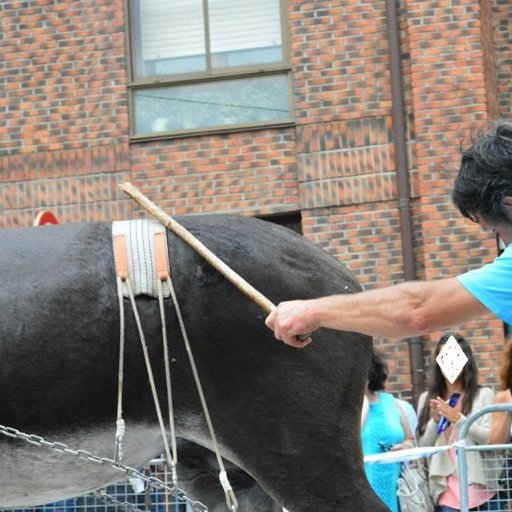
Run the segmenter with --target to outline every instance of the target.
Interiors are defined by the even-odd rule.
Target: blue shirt
[[[401,423],[401,415],[393,395],[380,391],[376,394],[380,397],[378,402],[370,402],[368,414],[361,433],[362,446],[364,455],[370,455],[387,451],[392,446],[404,441],[405,435]],[[365,464],[365,468],[367,479],[376,493],[392,512],[399,512],[399,506],[396,492],[401,469],[401,463],[384,463],[382,464]]]
[[[511,243],[497,259],[492,263],[460,275],[457,278],[462,285],[478,300],[498,317],[508,324],[512,324],[512,245]]]

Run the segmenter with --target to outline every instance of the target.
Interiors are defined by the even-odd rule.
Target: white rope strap
[[[123,393],[124,371],[124,356],[125,336],[124,305],[121,287],[121,278],[117,276],[118,284],[118,293],[120,317],[120,332],[119,353],[118,376],[118,392],[117,409],[116,430],[114,456],[115,462],[120,462],[123,458],[123,442],[125,431],[125,423],[122,415],[123,413]]]
[[[158,280],[158,296],[160,311],[164,355],[165,373],[168,404],[169,426],[171,440],[172,458],[170,462],[173,483],[177,488],[178,482],[176,466],[177,460],[177,446],[174,419],[173,394],[172,396],[171,375],[169,357],[167,332],[166,327],[166,319],[165,314],[162,281]]]
[[[121,235],[113,237],[113,247],[115,263],[117,275],[117,285],[120,321],[119,357],[118,370],[118,382],[116,428],[114,455],[114,461],[119,462],[123,459],[123,442],[125,431],[125,423],[123,417],[123,399],[125,336],[124,301],[123,302],[122,283],[128,278],[128,264],[127,259],[125,237]]]
[[[119,367],[116,442],[114,456],[114,460],[119,461],[123,458],[123,450],[122,443],[125,431],[125,425],[122,415],[122,406],[124,371],[125,326],[124,297],[128,297],[131,303],[138,329],[153,397],[158,417],[168,465],[170,466],[174,485],[178,487],[176,467],[176,437],[174,428],[172,399],[165,315],[163,304],[164,294],[162,279],[167,279],[169,274],[166,238],[165,232],[158,232],[153,234],[155,259],[157,279],[157,296],[159,300],[164,350],[164,356],[166,364],[166,376],[170,424],[173,452],[171,457],[157,393],[147,347],[135,301],[134,292],[129,276],[129,265],[126,240],[126,234],[122,233],[113,236],[113,246],[115,263],[117,275],[117,282],[120,318],[120,344]],[[168,289],[165,294],[169,296]],[[133,272],[136,277],[138,272]]]
[[[134,316],[138,330],[149,380],[156,411],[166,454],[167,460],[170,461],[172,466],[175,462],[171,455],[167,438],[156,387],[147,345],[141,323],[132,288],[129,279],[124,282],[128,289],[129,298],[131,303]]]
[[[120,336],[119,353],[118,376],[118,397],[117,408],[116,431],[114,455],[114,460],[119,463],[123,458],[124,454],[123,449],[123,442],[125,431],[125,423],[123,417],[123,405],[124,361],[125,334],[124,311],[124,306],[121,288],[121,281],[118,284],[118,292],[120,316]]]
[[[225,493],[226,501],[229,510],[235,512],[239,509],[236,497],[228,479],[218,445],[210,415],[208,409],[197,369],[181,312],[177,299],[172,279],[169,277],[167,281],[175,307],[177,317],[189,359],[190,364],[207,424],[212,442],[218,465],[220,470],[219,479]]]
[[[174,413],[170,366],[164,302],[164,289],[163,284],[168,282],[170,271],[166,232],[156,232],[153,237],[154,244],[155,266],[157,281],[157,293],[159,304],[160,316],[162,332],[162,337],[164,357],[167,399],[168,403],[169,427],[173,459],[174,464],[177,462],[177,448],[174,419]],[[169,289],[166,287],[167,295],[169,297]],[[175,464],[172,471],[176,471]]]

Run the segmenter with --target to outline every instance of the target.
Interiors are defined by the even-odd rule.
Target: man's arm
[[[310,333],[321,326],[339,330],[359,332],[367,335],[394,338],[416,336],[431,331],[459,325],[488,312],[487,308],[465,289],[455,277],[436,281],[416,281],[403,283],[389,287],[352,294],[328,296],[310,300],[283,302],[268,316],[266,322],[267,326],[274,330],[276,338],[296,347],[302,347],[312,340],[300,341],[297,336]]]

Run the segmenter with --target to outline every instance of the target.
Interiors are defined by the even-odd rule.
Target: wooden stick
[[[276,306],[267,298],[257,290],[219,258],[209,249],[184,227],[164,212],[155,204],[139,191],[135,186],[128,182],[124,182],[119,185],[122,190],[132,198],[165,226],[185,241],[205,259],[209,263],[240,290],[258,305],[268,314],[274,310]]]

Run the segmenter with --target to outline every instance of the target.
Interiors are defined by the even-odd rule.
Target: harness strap
[[[126,242],[126,235],[113,235],[113,246],[114,258],[116,270],[117,275],[121,278],[122,281],[126,281],[129,275],[128,268],[128,260]]]
[[[125,324],[124,317],[124,297],[129,297],[138,330],[158,419],[164,445],[167,460],[170,464],[174,486],[178,486],[176,469],[177,451],[172,394],[171,377],[164,302],[164,297],[170,294],[172,298],[203,410],[220,470],[219,480],[224,491],[228,508],[232,512],[238,510],[238,504],[233,490],[229,482],[218,445],[188,337],[179,306],[170,273],[166,232],[160,231],[153,232],[151,252],[154,257],[154,271],[156,275],[156,285],[160,311],[168,404],[170,437],[172,442],[172,456],[168,442],[146,342],[135,300],[135,296],[130,279],[130,273],[136,278],[139,273],[132,268],[128,257],[127,236],[133,253],[133,242],[131,238],[133,229],[130,223],[117,223],[116,233],[120,228],[131,235],[113,234],[114,257],[116,268],[120,316],[120,348],[118,390],[117,425],[115,455],[116,463],[122,458],[122,442],[124,434],[124,421],[122,417],[122,406]],[[145,271],[144,280],[150,282],[151,276]],[[138,256],[139,262],[144,259]],[[153,258],[149,257],[150,264]]]
[[[171,455],[163,421],[162,414],[153,373],[148,350],[141,322],[130,281],[128,278],[125,283],[126,283],[132,308],[138,331],[147,371],[158,420],[160,428],[165,451],[167,459],[171,464],[171,469],[175,462]]]
[[[159,222],[147,219],[139,219],[124,221],[116,221],[112,223],[112,234],[115,242],[117,235],[125,235],[126,259],[118,262],[122,266],[123,273],[127,273],[127,278],[131,279],[134,296],[145,295],[157,299],[157,290],[158,272],[165,272],[168,267],[167,259],[162,257],[167,252],[166,241],[166,229]],[[157,273],[156,261],[163,261]],[[170,294],[164,287],[164,296],[169,298]],[[129,298],[126,288],[123,292],[125,298]],[[160,256],[156,257],[157,245]],[[159,232],[160,236],[154,238]]]
[[[127,240],[127,234],[113,234],[113,248],[116,271],[120,317],[120,343],[118,381],[118,395],[116,428],[116,440],[114,454],[114,459],[119,462],[123,457],[123,448],[122,444],[125,431],[125,425],[122,415],[124,369],[125,326],[124,297],[128,297],[131,303],[136,322],[143,351],[149,379],[167,458],[170,464],[173,474],[173,479],[177,485],[175,465],[176,455],[176,448],[171,456],[163,422],[160,405],[146,343],[135,300],[134,292],[131,283],[129,270],[130,266],[128,255]],[[153,236],[156,273],[166,280],[169,276],[166,239],[165,232],[155,232]],[[165,329],[165,317],[163,311],[163,302],[164,292],[159,278],[158,283],[158,296],[161,307],[162,326],[164,337],[165,354],[168,359],[167,340]],[[172,415],[172,399],[170,394],[170,377],[167,370],[166,375],[168,382],[168,397],[170,410]],[[143,275],[146,281],[151,280],[151,273]],[[130,230],[130,225],[125,224],[123,228]],[[173,423],[171,429],[175,440]],[[135,279],[139,273],[134,272]],[[176,440],[172,444],[176,447]],[[138,260],[142,260],[139,254]]]
[[[163,281],[167,281],[170,275],[170,268],[168,256],[168,252],[166,234],[165,232],[154,233],[155,264],[156,272],[158,279],[158,285],[161,286]],[[163,288],[162,291],[163,294]]]
[[[158,280],[158,295],[162,332],[165,371],[168,405],[168,414],[169,428],[171,439],[172,454],[174,463],[171,468],[174,472],[176,470],[175,465],[177,461],[177,446],[175,428],[174,417],[173,399],[171,381],[172,383],[169,356],[168,343],[163,296],[163,290],[162,281]],[[177,479],[177,475],[172,477]],[[169,278],[167,276],[166,282]]]
[[[124,305],[122,289],[122,283],[128,279],[128,263],[126,243],[126,237],[123,235],[115,235],[113,238],[113,246],[114,258],[117,276],[116,278],[117,282],[118,299],[120,316],[120,330],[118,374],[118,391],[116,429],[114,453],[114,460],[119,463],[123,457],[123,442],[125,431],[125,423],[122,414],[123,397],[124,369],[125,322],[124,319]]]
[[[167,394],[168,402],[169,427],[171,438],[171,444],[173,461],[177,463],[177,446],[174,421],[174,413],[172,393],[171,378],[166,321],[164,303],[164,293],[163,284],[169,280],[170,274],[170,268],[168,256],[167,240],[165,232],[159,232],[154,234],[155,269],[158,278],[157,287],[162,333],[162,334]],[[171,470],[176,471],[174,463]],[[177,475],[173,475],[173,479],[177,479]]]

